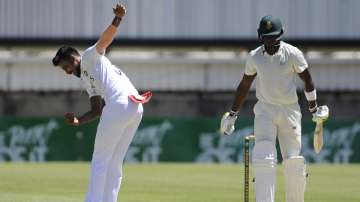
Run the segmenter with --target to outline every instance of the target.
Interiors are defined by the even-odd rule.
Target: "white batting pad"
[[[275,143],[268,141],[260,141],[255,144],[253,151],[253,164],[255,172],[255,184],[256,202],[274,202],[275,194],[276,172],[276,154]]]
[[[301,156],[295,156],[284,160],[284,170],[285,184],[286,198],[286,202],[304,202],[304,196],[306,184],[306,168],[305,159]]]

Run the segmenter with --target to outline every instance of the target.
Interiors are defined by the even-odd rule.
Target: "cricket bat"
[[[313,144],[315,152],[318,154],[321,150],[323,146],[323,121],[318,121],[316,124],[315,130],[314,133]]]
[[[325,104],[324,106],[320,106],[316,112],[315,117],[316,115],[316,119],[312,118],[316,121],[316,125],[314,133],[313,143],[314,149],[317,154],[321,151],[322,148],[324,143],[323,140],[323,123],[328,119],[329,113],[329,109]]]

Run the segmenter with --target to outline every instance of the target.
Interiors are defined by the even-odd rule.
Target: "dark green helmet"
[[[281,36],[283,33],[283,29],[282,24],[280,19],[270,15],[269,15],[262,17],[262,18],[259,24],[258,33],[259,38],[262,39],[263,37],[270,36]]]

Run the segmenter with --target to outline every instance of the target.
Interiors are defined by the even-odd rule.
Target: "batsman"
[[[323,123],[328,117],[328,108],[325,106],[318,107],[316,90],[309,71],[307,62],[302,52],[297,48],[283,41],[282,38],[284,32],[281,20],[273,16],[264,16],[260,21],[258,29],[258,38],[262,45],[251,51],[246,59],[245,72],[243,77],[237,89],[236,95],[231,110],[225,113],[221,121],[220,131],[229,136],[234,130],[234,125],[249,89],[254,80],[256,79],[256,96],[258,100],[254,107],[255,118],[254,123],[255,145],[253,151],[253,165],[255,173],[255,193],[257,202],[274,202],[275,194],[276,171],[277,159],[275,143],[278,138],[283,159],[286,196],[286,202],[303,202],[306,183],[306,166],[304,157],[300,155],[301,147],[301,119],[302,115],[299,107],[295,80],[298,75],[304,83],[305,96],[308,101],[308,108],[313,117],[313,121],[317,123]]]

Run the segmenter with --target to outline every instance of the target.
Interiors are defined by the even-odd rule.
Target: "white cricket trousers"
[[[297,103],[288,105],[274,105],[258,101],[254,107],[255,119],[254,123],[255,143],[253,151],[253,162],[255,173],[255,186],[256,202],[274,202],[275,195],[276,173],[277,156],[276,153],[276,136],[278,138],[283,159],[299,156],[301,148],[301,113],[299,105]]]
[[[300,108],[298,103],[291,104],[287,105],[275,105],[262,102],[258,101],[254,107],[255,118],[254,123],[255,143],[264,141],[268,141],[275,145],[276,141],[276,137],[278,137],[281,152],[283,159],[286,159],[300,154],[301,146],[301,119],[302,117]]]
[[[91,175],[89,181],[88,191],[86,197],[86,202],[116,202],[122,179],[122,166],[125,155],[138,127],[142,119],[143,109],[142,105],[127,100],[115,103],[107,103],[103,110],[97,130],[93,154],[91,164]]]

